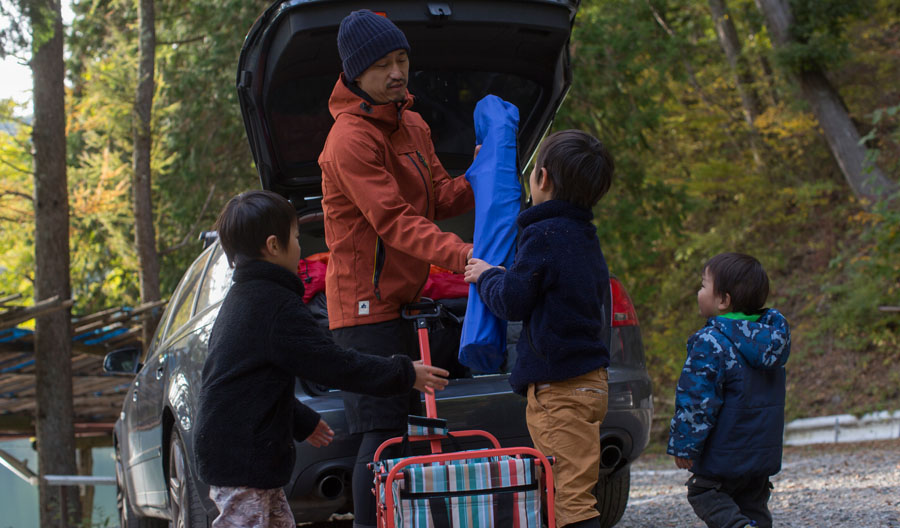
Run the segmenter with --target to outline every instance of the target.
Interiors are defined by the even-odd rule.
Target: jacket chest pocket
[[[410,150],[405,152],[398,152],[398,162],[400,170],[395,173],[402,197],[414,207],[419,214],[433,220],[435,208],[434,186],[431,168],[419,150]]]

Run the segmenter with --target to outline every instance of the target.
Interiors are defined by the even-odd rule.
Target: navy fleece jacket
[[[524,394],[529,384],[566,380],[609,365],[609,352],[602,336],[611,323],[609,300],[609,273],[592,220],[593,216],[591,211],[560,200],[550,200],[523,211],[516,220],[522,229],[514,262],[508,271],[493,267],[483,273],[477,283],[479,295],[491,311],[500,318],[523,322],[523,331],[517,346],[517,359],[508,381],[517,393]]]
[[[319,327],[307,306],[302,302],[303,284],[297,275],[277,265],[262,261],[252,261],[235,268],[233,282],[218,313],[209,338],[209,352],[204,365],[194,441],[194,450],[200,479],[210,485],[270,489],[288,484],[294,465],[294,441],[304,441],[320,421],[317,413],[297,400],[294,395],[295,377],[339,389],[381,396],[407,393],[413,386],[415,374],[411,359],[400,355],[384,358],[363,354],[337,346],[329,334]]]
[[[732,479],[754,476],[772,476],[781,470],[786,382],[785,365],[790,355],[791,341],[789,324],[785,317],[775,309],[768,309],[755,321],[729,319],[721,316],[709,318],[705,326],[690,338],[687,345],[687,356],[675,395],[675,412],[671,423],[667,452],[674,456],[695,460],[690,472],[713,479]]]

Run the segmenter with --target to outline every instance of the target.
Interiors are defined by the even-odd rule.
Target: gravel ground
[[[900,440],[867,443],[818,445],[799,448],[785,447],[782,472],[771,479],[775,488],[770,503],[775,525],[780,528],[815,528],[834,527],[857,528],[900,528]],[[633,464],[628,508],[616,528],[706,528],[695,515],[687,502],[684,484],[688,477],[687,471],[675,469],[671,456],[645,455]],[[351,528],[353,522],[345,518],[331,522],[300,525],[304,528]]]
[[[776,526],[798,528],[838,526],[857,528],[900,528],[900,439],[869,443],[824,445],[785,449],[782,472],[772,478],[774,489],[770,505]],[[670,456],[646,456],[633,464],[629,505],[617,528],[693,527],[704,528],[704,524],[697,519],[687,501],[684,483],[688,477],[688,472],[675,469]]]

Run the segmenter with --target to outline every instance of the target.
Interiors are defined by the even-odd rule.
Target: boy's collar
[[[753,322],[757,322],[761,318],[762,314],[751,314],[749,315],[742,312],[730,312],[728,313],[719,315],[719,316],[727,319],[736,320],[745,320]]]
[[[233,277],[233,282],[244,282],[260,278],[270,280],[280,284],[296,292],[300,295],[304,294],[304,286],[302,281],[299,277],[296,272],[292,272],[279,265],[260,259],[256,259],[243,262],[235,267]]]
[[[519,214],[518,223],[523,228],[535,222],[549,218],[562,216],[571,218],[582,221],[588,222],[593,219],[593,212],[589,209],[584,208],[563,200],[553,199],[530,207]]]

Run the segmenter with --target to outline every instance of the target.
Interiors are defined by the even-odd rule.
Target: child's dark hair
[[[597,138],[578,130],[563,130],[550,135],[542,143],[536,162],[537,171],[544,167],[553,184],[553,198],[566,201],[585,208],[592,208],[608,191],[611,185],[614,169],[614,160],[606,148]]]
[[[704,267],[712,278],[714,294],[718,296],[730,295],[731,301],[731,311],[749,314],[754,314],[761,311],[767,299],[769,291],[769,279],[761,263],[755,258],[745,254],[728,252],[713,256]]]
[[[275,235],[280,243],[286,246],[291,235],[291,229],[297,222],[296,210],[284,197],[270,191],[256,190],[242,193],[234,197],[225,205],[216,222],[215,228],[229,263],[233,267],[247,261],[259,258],[269,236]]]

